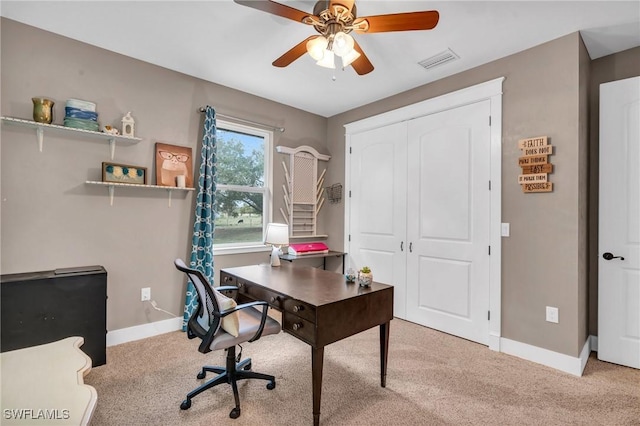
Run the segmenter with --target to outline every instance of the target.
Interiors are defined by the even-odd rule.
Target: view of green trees
[[[220,244],[236,242],[262,241],[263,217],[263,193],[226,189],[226,185],[249,187],[264,187],[264,148],[258,144],[262,138],[223,130],[218,132],[216,183],[218,187],[214,207],[216,214],[214,244]]]

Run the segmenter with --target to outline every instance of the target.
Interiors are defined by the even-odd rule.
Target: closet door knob
[[[618,258],[622,260],[624,260],[624,257],[620,256],[615,256],[611,253],[610,252],[606,252],[603,254],[603,258],[606,260],[610,260]]]

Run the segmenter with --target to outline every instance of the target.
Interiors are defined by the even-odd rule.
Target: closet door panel
[[[488,183],[490,174],[489,102],[485,101],[411,120],[408,124],[408,169],[407,238],[410,248],[407,258],[407,319],[411,321],[484,344],[488,344],[489,275],[490,195]]]
[[[406,123],[397,124],[352,135],[351,140],[350,169],[350,204],[349,219],[350,223],[349,266],[358,269],[365,265],[372,269],[375,281],[394,286],[394,316],[405,319],[406,293],[406,180]]]
[[[421,136],[419,167],[417,174],[421,183],[418,196],[420,207],[419,238],[425,238],[468,241],[470,236],[471,192],[470,171],[471,153],[469,129],[461,127],[436,129]]]

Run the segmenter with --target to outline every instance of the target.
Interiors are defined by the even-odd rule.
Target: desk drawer
[[[237,286],[237,280],[235,276],[229,275],[224,272],[221,272],[221,281],[220,285],[223,286]]]
[[[315,325],[311,322],[285,311],[283,314],[283,329],[298,338],[310,344],[315,344]]]
[[[283,310],[287,312],[291,313],[308,321],[315,323],[316,312],[315,311],[315,307],[295,299],[289,298],[283,300]]]
[[[240,294],[251,300],[268,302],[271,306],[279,310],[283,310],[283,296],[277,293],[260,286],[254,285],[252,283],[241,280],[237,280],[237,284]]]

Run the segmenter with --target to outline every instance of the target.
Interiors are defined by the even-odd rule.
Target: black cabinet
[[[52,271],[2,275],[0,279],[0,307],[1,321],[0,348],[2,352],[48,343],[72,336],[82,336],[85,342],[81,349],[91,358],[93,367],[106,364],[106,323],[107,271],[101,266],[82,267],[59,269]]]

